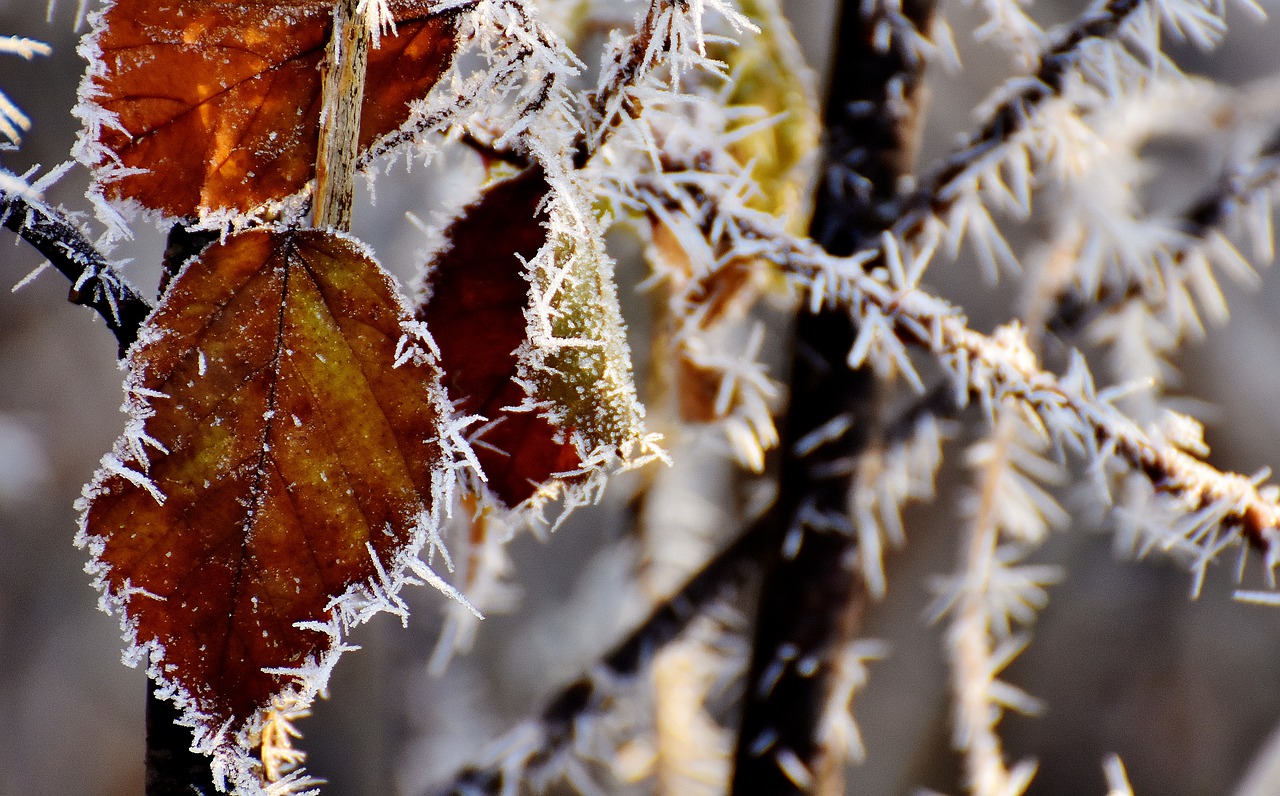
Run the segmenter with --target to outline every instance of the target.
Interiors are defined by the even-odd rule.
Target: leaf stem
[[[347,231],[351,223],[357,150],[371,30],[367,16],[358,10],[359,0],[341,0],[335,8],[333,30],[324,61],[321,121],[316,166],[316,184],[312,224],[319,228],[329,227]]]

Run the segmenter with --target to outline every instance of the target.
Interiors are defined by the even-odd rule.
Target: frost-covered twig
[[[829,257],[810,242],[795,239],[758,216],[753,221],[739,215],[738,247],[770,259],[790,271],[805,288],[813,305],[833,303],[847,307],[861,319],[861,334],[850,357],[854,364],[869,360],[884,368],[911,368],[904,346],[910,344],[928,351],[953,375],[960,396],[974,395],[989,409],[1006,398],[1027,404],[1054,442],[1082,454],[1097,468],[1118,459],[1146,477],[1157,491],[1177,499],[1187,517],[1178,534],[1203,551],[1216,550],[1223,534],[1241,537],[1266,550],[1268,566],[1280,563],[1280,491],[1242,475],[1222,472],[1182,450],[1175,440],[1157,438],[1137,426],[1112,405],[1112,395],[1097,391],[1082,357],[1076,357],[1061,379],[1041,367],[1018,325],[1007,326],[988,336],[970,328],[960,309],[917,288],[918,268],[900,258],[869,274],[862,269],[877,254],[864,252],[847,259]]]
[[[1039,149],[1052,158],[1053,135],[1036,145],[1022,139],[1037,126],[1037,119],[1052,100],[1064,97],[1093,57],[1104,63],[1095,79],[1121,81],[1119,61],[1129,61],[1125,68],[1176,71],[1163,57],[1159,48],[1160,18],[1186,19],[1208,27],[1221,22],[1221,6],[1196,0],[1106,0],[1060,31],[1041,55],[1031,76],[1005,84],[1006,96],[988,113],[986,122],[922,181],[920,187],[900,201],[892,231],[901,240],[910,240],[936,228],[937,220],[951,214],[948,242],[954,247],[967,230],[984,260],[1003,260],[1007,255],[976,195],[980,192],[996,195],[1010,207],[1026,213],[1030,188],[1030,160]],[[1106,60],[1106,47],[1125,54],[1125,58]],[[1198,28],[1189,28],[1186,35],[1203,40]]]
[[[1273,197],[1280,184],[1280,133],[1276,134],[1251,156],[1229,166],[1220,177],[1215,187],[1190,205],[1171,225],[1179,233],[1150,264],[1156,273],[1130,274],[1127,280],[1099,286],[1096,296],[1089,296],[1083,287],[1075,286],[1058,296],[1050,327],[1059,332],[1078,332],[1083,326],[1106,315],[1115,315],[1135,301],[1148,305],[1150,312],[1162,314],[1173,344],[1187,331],[1198,334],[1202,331],[1195,303],[1208,307],[1213,320],[1221,320],[1226,312],[1210,268],[1215,265],[1237,279],[1253,282],[1254,271],[1227,236],[1239,226],[1245,234],[1255,260],[1266,265],[1274,257],[1274,238],[1271,221]]]
[[[593,130],[584,143],[583,156],[588,157],[603,145],[612,129],[624,119],[639,116],[644,99],[645,83],[651,72],[661,67],[668,71],[664,78],[678,91],[682,74],[697,69],[720,75],[724,65],[707,57],[706,43],[709,38],[703,30],[702,19],[705,4],[718,11],[739,31],[755,28],[748,19],[723,0],[652,0],[635,34],[615,42],[601,75],[597,91],[590,98]]]
[[[709,604],[728,591],[741,585],[754,571],[754,563],[776,547],[776,538],[771,532],[776,526],[771,510],[756,520],[731,544],[705,564],[702,569],[652,611],[646,620],[602,657],[591,674],[572,681],[553,696],[539,716],[516,730],[518,734],[526,735],[532,732],[534,739],[524,738],[519,745],[525,760],[546,761],[555,759],[573,744],[575,728],[583,716],[607,708],[607,693],[600,692],[600,682],[630,679],[641,673],[656,651],[678,636]],[[440,794],[499,794],[516,785],[506,757],[498,756],[460,770],[451,782],[429,791]]]
[[[0,221],[45,256],[72,284],[68,301],[94,309],[103,319],[118,341],[121,356],[136,339],[139,328],[151,311],[150,304],[128,284],[80,230],[59,211],[38,201],[0,190]]]

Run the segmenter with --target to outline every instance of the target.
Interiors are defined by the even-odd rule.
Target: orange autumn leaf
[[[92,59],[86,84],[87,100],[79,112],[87,122],[84,149],[105,197],[132,201],[171,216],[193,216],[204,210],[244,211],[298,192],[314,175],[321,104],[321,64],[332,26],[333,0],[187,0],[161,3],[156,0],[117,0],[105,9],[87,46]],[[451,63],[455,44],[453,18],[430,12],[428,0],[391,0],[398,35],[382,35],[380,47],[370,50],[360,130],[360,146],[365,148],[409,119],[409,102],[424,97]]]
[[[208,734],[229,722],[233,731],[242,730],[296,678],[283,670],[316,671],[334,656],[340,633],[352,620],[334,600],[384,600],[411,553],[425,538],[433,491],[443,484],[440,422],[444,411],[435,367],[405,332],[408,310],[388,276],[354,243],[331,232],[256,229],[213,245],[178,276],[128,357],[133,423],[85,494],[81,544],[89,547],[107,606],[122,611],[136,650],[149,650],[164,684],[175,687],[189,718]]]
[[[550,190],[540,170],[532,168],[519,176],[492,186],[446,230],[446,243],[428,267],[429,295],[417,309],[417,317],[426,323],[439,347],[445,388],[462,412],[481,415],[491,422],[474,444],[474,452],[486,476],[488,492],[510,508],[533,496],[556,473],[575,470],[581,465],[577,450],[566,438],[566,434],[535,412],[515,412],[505,409],[524,403],[528,394],[514,379],[518,365],[517,349],[527,340],[526,317],[529,286],[521,259],[531,260],[547,239],[537,209]]]

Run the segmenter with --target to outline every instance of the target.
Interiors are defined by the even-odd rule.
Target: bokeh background
[[[77,518],[71,504],[123,427],[114,340],[89,311],[67,304],[65,281],[50,271],[15,292],[0,289],[0,795],[65,794],[121,796],[143,792],[143,675],[121,664],[117,622],[97,610],[82,551],[72,546]],[[1061,564],[1067,573],[1035,629],[1034,643],[1007,675],[1048,706],[1038,719],[1009,718],[1004,725],[1011,758],[1035,755],[1042,763],[1032,794],[1104,794],[1101,758],[1119,752],[1139,795],[1280,794],[1280,777],[1249,791],[1248,773],[1280,765],[1280,751],[1267,745],[1280,720],[1280,610],[1233,603],[1230,566],[1216,567],[1201,598],[1191,602],[1189,574],[1167,560],[1118,560],[1109,538],[1092,527],[1089,497],[1064,496],[1081,523],[1053,537],[1039,559]],[[311,768],[334,794],[416,793],[434,777],[537,708],[555,686],[576,676],[643,609],[623,604],[614,585],[629,574],[627,499],[635,483],[623,477],[597,507],[581,510],[545,543],[525,534],[511,547],[523,600],[517,613],[488,618],[474,649],[439,678],[426,674],[426,661],[440,628],[440,598],[422,588],[408,595],[415,611],[407,629],[396,620],[372,622],[354,636],[364,651],[344,657],[331,684],[332,694],[303,725]],[[854,706],[868,748],[868,761],[850,772],[849,793],[897,795],[925,787],[956,793],[958,759],[950,749],[942,632],[925,621],[929,577],[955,569],[961,524],[953,508],[965,480],[951,469],[936,503],[908,513],[910,544],[889,560],[889,597],[869,614],[864,635],[889,641],[892,657],[871,667],[871,682]],[[1260,289],[1245,292],[1228,285],[1232,321],[1181,353],[1182,392],[1203,399],[1215,464],[1246,473],[1280,461],[1280,274],[1264,270]],[[31,36],[54,46],[50,58],[0,60],[0,88],[33,117],[34,127],[18,151],[0,151],[0,164],[14,173],[67,161],[79,127],[70,114],[83,65],[76,53],[75,2],[63,0],[50,13],[36,0],[0,0],[0,34]],[[388,268],[408,278],[427,240],[403,216],[406,209],[429,221],[456,208],[481,174],[475,161],[456,152],[429,167],[379,180],[376,207],[358,207],[355,232],[371,242]],[[954,28],[965,68],[956,74],[932,71],[924,162],[944,151],[974,124],[974,108],[1009,72],[997,49],[971,43],[977,12],[950,0],[942,5]],[[1239,86],[1279,71],[1280,28],[1232,11],[1230,35],[1212,54],[1175,48],[1185,68]],[[964,306],[981,329],[1008,320],[1014,289],[982,286],[969,263],[931,271],[930,284]],[[831,0],[792,0],[786,8],[820,82],[834,29]],[[1219,165],[1198,149],[1164,141],[1152,196],[1187,191]],[[146,226],[116,251],[136,286],[155,286],[163,234]],[[0,236],[0,286],[15,286],[41,259],[6,232]],[[50,192],[54,200],[82,210],[86,174],[77,168]],[[1035,16],[1047,22],[1070,19],[1084,7],[1068,0],[1038,3]],[[617,238],[624,277],[639,276],[634,239]],[[637,335],[643,335],[644,300],[625,285]]]

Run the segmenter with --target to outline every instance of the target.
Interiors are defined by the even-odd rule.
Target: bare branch
[[[56,210],[38,202],[0,191],[0,221],[44,255],[73,284],[67,299],[72,303],[92,308],[100,315],[117,339],[121,357],[136,339],[140,326],[151,311],[151,305],[119,276],[106,258],[88,241],[80,230]]]
[[[881,578],[873,579],[870,591],[858,566],[860,542],[875,530],[855,527],[864,517],[849,518],[850,493],[855,491],[867,449],[877,447],[878,384],[869,368],[849,369],[845,360],[858,335],[856,318],[836,308],[798,317],[787,414],[781,447],[780,546],[771,559],[758,609],[752,660],[734,763],[733,794],[844,793],[843,769],[853,741],[832,730],[832,716],[847,717],[851,674],[861,668],[848,660],[870,593],[879,593]],[[850,0],[841,9],[838,44],[825,115],[830,143],[809,232],[828,253],[847,254],[879,235],[889,221],[902,179],[913,167],[924,61],[906,44],[928,26],[935,6],[927,0],[904,5]],[[880,46],[877,32],[883,25],[895,28],[888,46]]]
[[[345,231],[350,230],[356,161],[370,39],[375,28],[370,23],[370,15],[360,10],[361,0],[343,0],[335,6],[333,28],[322,66],[323,87],[312,223],[317,227],[330,227]]]

